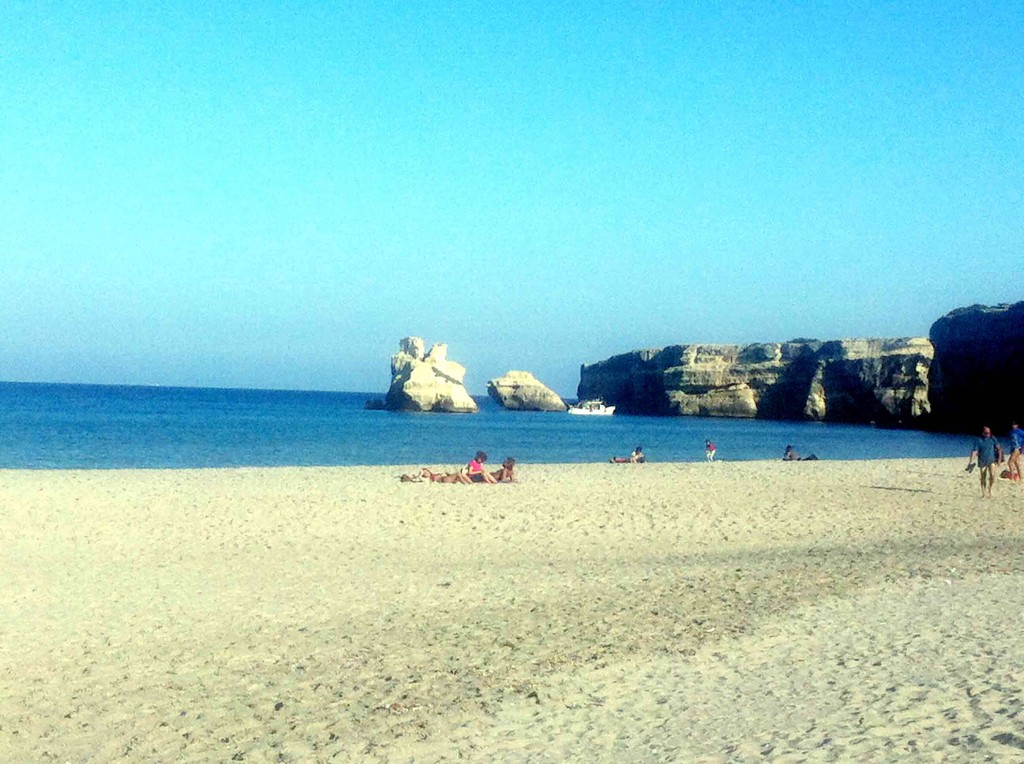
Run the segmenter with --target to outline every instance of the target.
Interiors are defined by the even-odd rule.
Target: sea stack
[[[424,353],[425,341],[418,337],[406,337],[400,341],[400,349],[391,359],[392,381],[385,400],[385,409],[393,411],[432,412],[447,413],[476,413],[479,407],[469,394],[464,385],[466,370],[462,365],[447,359],[447,344],[436,343],[428,353]]]
[[[508,410],[529,411],[553,411],[564,412],[568,408],[564,401],[552,390],[543,384],[530,372],[511,370],[501,377],[489,380],[487,389],[489,396]]]

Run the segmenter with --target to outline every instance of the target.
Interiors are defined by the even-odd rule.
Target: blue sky
[[[789,339],[926,335],[933,320],[958,306],[1024,300],[1024,3],[1006,3],[625,3],[22,3],[0,5],[0,379],[385,391],[390,357],[406,334],[449,343],[449,356],[465,365],[471,393],[508,369],[527,369],[565,396],[575,395],[579,366],[628,350],[678,343],[738,343]]]

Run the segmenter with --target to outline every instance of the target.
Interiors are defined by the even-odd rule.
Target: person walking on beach
[[[717,449],[714,443],[710,440],[706,440],[705,449],[706,461],[710,462],[714,461]]]
[[[992,436],[990,427],[984,426],[981,432],[981,436],[975,440],[969,459],[967,468],[968,472],[973,468],[976,459],[980,474],[981,493],[983,498],[991,498],[993,485],[995,480],[995,466],[1003,460],[1002,449],[997,439]]]
[[[1008,459],[1008,465],[1009,478],[1014,481],[1021,481],[1021,470],[1020,466],[1022,449],[1024,449],[1024,430],[1021,430],[1017,422],[1013,422],[1009,435],[1010,439],[1010,455]]]

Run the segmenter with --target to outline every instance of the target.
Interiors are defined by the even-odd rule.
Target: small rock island
[[[569,406],[555,392],[543,384],[531,372],[511,370],[501,377],[489,380],[487,389],[490,397],[508,410],[526,411],[565,412]]]
[[[466,370],[462,365],[447,359],[447,344],[437,343],[426,354],[424,340],[418,337],[406,337],[400,341],[400,349],[391,359],[392,381],[384,403],[385,410],[396,411],[458,413],[477,413],[478,405],[469,394],[464,384]]]

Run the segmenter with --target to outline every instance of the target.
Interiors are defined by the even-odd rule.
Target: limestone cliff
[[[933,428],[950,431],[977,432],[983,424],[991,426],[997,434],[1007,430],[1012,421],[1024,422],[1024,405],[1021,401],[1021,388],[1024,383],[1024,301],[1009,305],[985,306],[977,305],[955,310],[935,322],[930,331],[930,337],[935,349],[935,357],[930,376]]]
[[[541,411],[567,411],[567,405],[555,392],[540,382],[532,373],[524,371],[509,371],[504,376],[488,381],[488,395],[508,410]]]
[[[408,337],[401,340],[399,352],[391,358],[392,382],[385,400],[385,409],[392,410],[455,413],[475,413],[479,408],[464,386],[465,368],[459,364],[447,359],[447,345],[439,343],[434,345],[428,353],[424,353],[424,341],[417,337]]]
[[[865,339],[829,341],[797,340],[791,342],[741,345],[680,345],[628,353],[582,367],[578,394],[580,398],[601,398],[622,413],[796,419],[912,425],[928,413],[928,373],[933,353],[931,343],[925,338]]]

